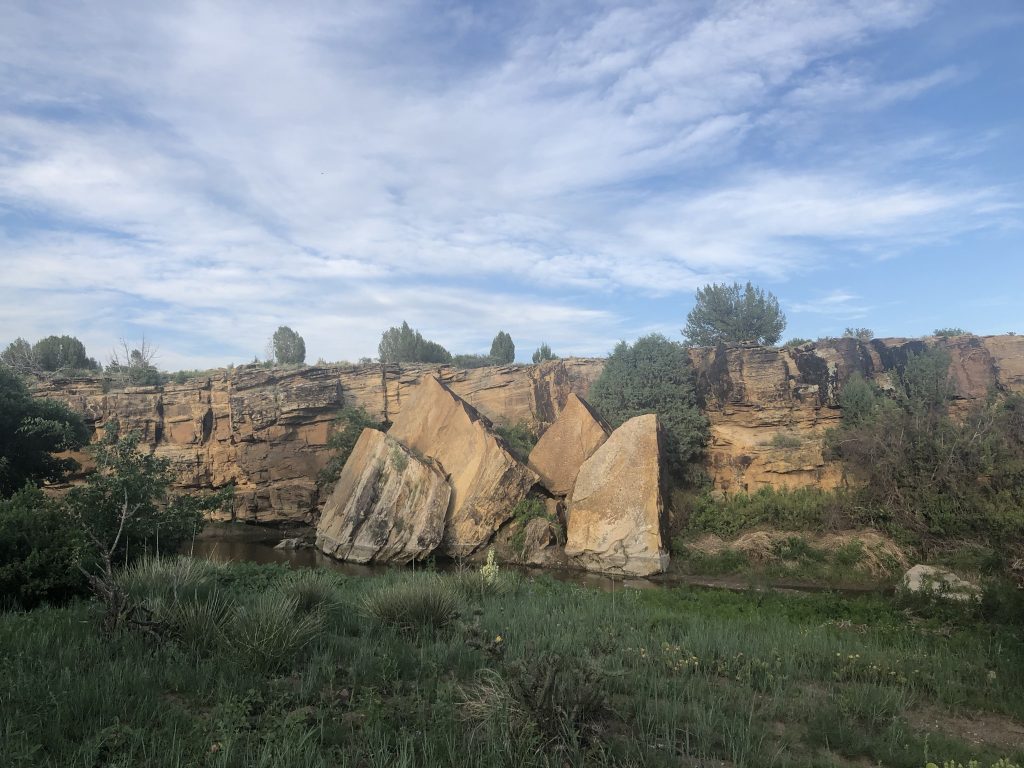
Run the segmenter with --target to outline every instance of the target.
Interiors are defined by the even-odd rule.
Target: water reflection
[[[262,564],[279,564],[297,568],[329,568],[353,576],[366,576],[380,573],[393,568],[411,568],[415,566],[364,565],[339,561],[323,554],[314,548],[296,549],[277,549],[276,545],[284,536],[281,532],[253,526],[223,525],[208,525],[200,537],[184,546],[182,552],[198,558],[220,563],[239,562],[252,562]],[[625,589],[647,589],[659,587],[655,582],[640,578],[624,578],[586,572],[502,565],[530,576],[546,576],[558,580],[610,592]],[[434,566],[438,571],[450,572],[459,570],[459,564],[442,560]]]

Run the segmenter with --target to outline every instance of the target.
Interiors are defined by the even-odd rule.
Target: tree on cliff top
[[[735,283],[730,286],[724,283],[707,285],[697,291],[695,307],[688,313],[686,326],[682,332],[688,344],[695,346],[715,346],[720,343],[751,341],[764,345],[773,345],[778,341],[786,325],[786,319],[779,306],[777,298],[773,294],[747,282],[745,286]]]
[[[492,341],[489,357],[497,364],[510,364],[514,362],[515,358],[515,346],[510,334],[504,331],[499,331]]]
[[[412,329],[404,320],[401,326],[392,327],[383,332],[378,348],[379,358],[382,363],[398,363],[411,362],[434,363],[450,363],[453,356],[441,345],[424,338],[419,331]]]
[[[679,476],[692,475],[692,463],[701,457],[708,438],[708,423],[697,404],[694,374],[689,356],[684,346],[659,334],[652,334],[639,339],[632,345],[620,342],[609,357],[600,376],[591,386],[588,396],[589,401],[613,428],[638,415],[656,413],[667,438],[666,453],[672,467]]]
[[[533,363],[537,364],[545,361],[558,359],[558,355],[554,354],[550,346],[546,342],[542,342],[538,348],[533,354],[532,359]]]
[[[287,326],[280,326],[274,334],[271,341],[275,360],[279,364],[300,364],[304,362],[306,352],[304,340],[299,334]]]

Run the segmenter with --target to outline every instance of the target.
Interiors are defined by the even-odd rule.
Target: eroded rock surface
[[[436,377],[496,425],[523,423],[540,431],[553,423],[573,392],[583,397],[604,366],[601,360],[564,359],[533,366],[501,366],[463,371],[442,365],[330,365],[288,370],[242,366],[178,384],[105,392],[102,379],[53,379],[37,382],[36,393],[64,401],[84,415],[99,437],[105,424],[117,418],[124,429],[138,429],[148,448],[177,461],[183,470],[179,486],[184,489],[217,488],[233,482],[237,490],[233,518],[254,521],[314,521],[324,496],[315,479],[330,457],[326,444],[333,420],[343,404],[361,406],[377,419],[396,420],[425,378]],[[835,486],[843,481],[840,466],[826,462],[822,453],[824,431],[839,423],[838,399],[843,385],[855,370],[884,389],[893,386],[897,371],[911,355],[932,344],[949,350],[956,399],[953,408],[963,413],[993,389],[1004,392],[1024,392],[1024,336],[962,336],[946,339],[837,339],[811,343],[794,349],[760,348],[743,344],[691,350],[700,392],[711,427],[707,469],[718,492],[751,492],[763,487]]]
[[[467,556],[486,544],[498,529],[512,517],[514,507],[538,480],[537,475],[512,456],[490,430],[490,424],[470,405],[433,377],[427,377],[416,390],[390,428],[389,435],[412,451],[436,461],[447,476],[452,487],[452,498],[441,551],[450,556]]]
[[[362,563],[373,562],[404,563],[425,558],[435,550],[442,540],[451,492],[448,482],[435,466],[419,458],[391,437],[377,430],[365,429],[360,436],[325,506],[317,528],[316,545],[322,551],[339,559]]]
[[[573,393],[568,396],[565,405],[555,422],[545,431],[530,454],[528,464],[539,476],[542,484],[551,493],[557,496],[567,496],[571,491],[581,465],[607,440],[610,430],[600,417],[582,398]]]
[[[613,432],[606,442],[582,465],[576,480],[568,512],[566,555],[581,567],[590,570],[640,576],[663,572],[668,568],[668,554],[662,535],[663,516],[661,444],[657,417],[651,414],[630,419]]]

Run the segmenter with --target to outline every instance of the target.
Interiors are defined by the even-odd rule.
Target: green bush
[[[145,556],[118,572],[117,583],[133,599],[140,602],[152,599],[170,599],[180,595],[188,596],[207,591],[213,588],[218,572],[222,569],[218,565],[209,561],[180,555],[160,556]]]
[[[855,493],[860,507],[884,512],[873,521],[895,536],[922,549],[926,552],[953,538],[986,543],[1001,549],[1019,549],[1024,532],[1024,396],[994,397],[973,407],[966,415],[954,419],[947,411],[952,392],[947,351],[927,350],[909,357],[897,377],[892,395],[879,392],[861,379],[852,377],[841,394],[843,425],[825,436],[829,456],[843,460],[846,471],[858,482]]]
[[[84,485],[72,488],[67,497],[68,508],[92,545],[93,555],[100,556],[104,548],[117,544],[112,553],[114,563],[129,563],[149,553],[174,552],[201,527],[204,507],[226,503],[231,492],[230,488],[205,499],[189,496],[172,496],[168,492],[175,475],[169,460],[139,449],[140,436],[135,432],[121,437],[116,423],[111,423],[102,441],[91,448],[97,468]],[[127,516],[122,526],[121,519],[127,511]]]
[[[495,426],[494,431],[505,441],[506,446],[513,455],[521,461],[525,462],[538,441],[538,437],[530,427],[523,421],[513,425],[505,426]]]
[[[29,610],[42,603],[61,603],[73,596],[84,593],[87,586],[79,565],[85,544],[81,531],[75,526],[59,503],[46,498],[38,488],[26,487],[8,499],[0,501],[0,608],[4,604]]]
[[[403,631],[414,631],[425,628],[443,628],[452,622],[457,615],[457,601],[451,587],[439,576],[421,576],[415,579],[403,579],[380,587],[365,597],[363,605],[366,613],[382,624],[388,625]]]
[[[81,417],[63,404],[53,400],[33,398],[27,387],[18,374],[4,365],[0,365],[0,498],[7,497],[27,484],[60,480],[79,466],[74,460],[54,457],[53,452],[78,449],[89,440],[90,433]]]
[[[318,484],[322,487],[331,487],[336,483],[363,430],[367,428],[382,429],[383,425],[372,417],[363,408],[355,406],[344,406],[335,419],[332,431],[327,442],[327,448],[330,452],[330,457],[324,468],[318,475]]]
[[[639,339],[632,345],[620,342],[609,357],[599,377],[591,386],[588,397],[592,405],[613,428],[638,415],[656,412],[666,438],[665,450],[674,474],[693,481],[698,477],[694,465],[703,455],[709,434],[707,420],[697,404],[694,375],[690,358],[685,347],[659,334],[653,334]]]
[[[235,604],[225,593],[214,590],[204,594],[179,594],[173,597],[150,599],[146,604],[151,610],[153,619],[159,623],[167,634],[195,652],[206,653],[233,641],[228,635],[228,628],[234,619]]]
[[[281,586],[281,590],[285,596],[295,600],[297,612],[302,615],[333,607],[339,603],[338,576],[325,569],[304,568],[292,572]]]
[[[752,494],[737,494],[718,500],[708,492],[694,498],[687,523],[687,531],[694,533],[713,533],[724,538],[731,538],[748,529],[760,525],[779,529],[817,531],[846,526],[855,521],[854,506],[851,498],[841,492],[831,492],[813,488],[803,488],[790,490],[765,487]]]

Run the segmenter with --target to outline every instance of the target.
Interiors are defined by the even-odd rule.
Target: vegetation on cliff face
[[[367,428],[382,429],[386,426],[374,419],[362,407],[346,406],[340,412],[334,422],[327,446],[331,453],[327,463],[317,478],[318,484],[329,493],[331,488],[337,481],[340,474],[363,430]]]
[[[590,388],[589,401],[613,429],[634,417],[648,413],[657,413],[666,438],[666,453],[675,474],[693,479],[696,474],[695,464],[701,457],[708,438],[708,423],[697,403],[693,368],[685,347],[659,334],[652,334],[639,339],[631,345],[623,341],[616,346],[606,363],[600,376]]]
[[[105,638],[98,630],[99,607],[91,603],[0,614],[0,753],[9,768],[49,765],[246,766],[515,766],[520,767],[718,765],[794,768],[863,764],[921,768],[929,760],[1024,761],[1017,730],[1024,719],[1024,648],[1009,594],[993,593],[977,605],[957,606],[872,596],[737,594],[684,588],[606,593],[542,578],[525,579],[503,566],[488,580],[479,573],[398,573],[349,578],[336,572],[296,572],[277,566],[191,564],[167,559],[122,573],[121,584],[153,617],[147,628]]]
[[[957,418],[950,415],[949,354],[935,349],[911,356],[898,375],[894,393],[881,393],[862,380],[851,379],[841,396],[843,426],[829,434],[827,444],[833,456],[843,461],[844,468],[857,482],[856,496],[870,512],[874,525],[909,540],[925,551],[959,540],[974,540],[1011,551],[1024,539],[1024,395],[988,399]]]

